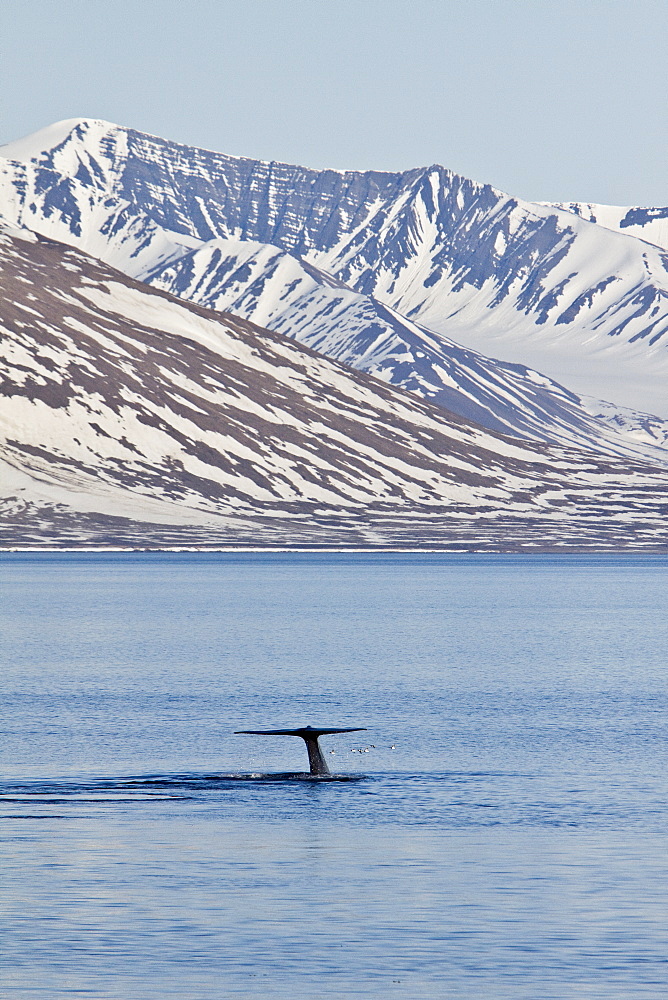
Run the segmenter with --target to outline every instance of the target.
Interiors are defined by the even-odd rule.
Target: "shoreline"
[[[206,547],[180,546],[168,547],[106,546],[102,547],[0,547],[0,555],[18,554],[200,554],[279,555],[283,554],[318,555],[452,555],[520,556],[531,555],[592,555],[611,556],[615,555],[668,556],[668,545],[660,549],[566,547],[562,548],[506,549],[436,548],[370,547],[358,548],[302,547]]]

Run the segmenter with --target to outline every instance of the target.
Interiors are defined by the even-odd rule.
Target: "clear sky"
[[[101,118],[173,139],[230,153],[321,167],[396,170],[436,163],[528,199],[597,201],[615,204],[667,205],[668,99],[668,2],[664,0],[0,0],[0,143],[20,137],[60,119],[83,116]]]

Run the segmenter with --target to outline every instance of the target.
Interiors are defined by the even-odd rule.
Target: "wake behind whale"
[[[305,741],[309,759],[309,772],[196,772],[96,777],[38,779],[30,781],[16,781],[0,784],[0,802],[16,804],[29,802],[54,804],[74,800],[93,802],[123,798],[190,798],[236,786],[240,783],[278,784],[297,782],[355,782],[366,779],[365,775],[331,773],[317,739],[323,735],[363,731],[362,727],[350,728],[316,728],[307,726],[290,730],[240,731],[236,734],[296,736]]]

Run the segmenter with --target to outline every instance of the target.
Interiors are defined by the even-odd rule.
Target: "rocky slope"
[[[25,233],[4,231],[0,245],[2,288],[2,389],[0,396],[2,535],[3,545],[366,545],[411,545],[502,550],[584,548],[665,549],[665,472],[646,464],[513,439],[494,433],[245,321],[208,311],[136,282],[73,249]]]
[[[494,430],[524,438],[630,456],[668,465],[668,420],[577,395],[538,372],[523,366],[493,359],[451,341],[402,316],[373,297],[361,294],[297,257],[268,244],[221,239],[212,240],[158,269],[148,279],[151,285],[210,308],[230,312],[292,338],[320,352],[405,389]]]

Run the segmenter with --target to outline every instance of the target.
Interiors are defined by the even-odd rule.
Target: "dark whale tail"
[[[310,771],[311,775],[328,775],[330,772],[318,742],[318,737],[322,735],[352,732],[365,731],[365,727],[357,728],[316,728],[308,726],[296,729],[263,730],[255,731],[236,731],[234,734],[296,736],[302,738],[306,744],[309,759]]]

